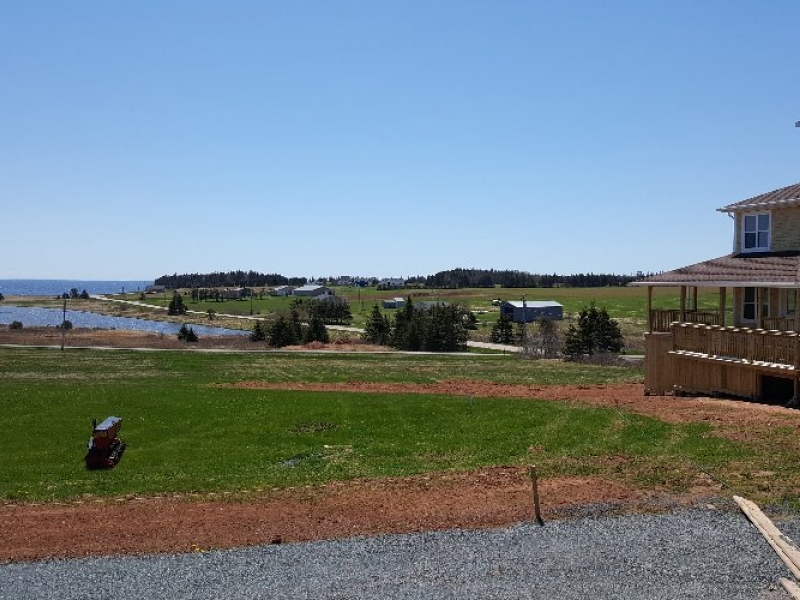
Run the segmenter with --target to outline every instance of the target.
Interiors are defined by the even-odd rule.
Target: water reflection
[[[182,324],[127,317],[111,316],[90,312],[66,310],[66,319],[72,322],[74,327],[83,328],[110,329],[142,331],[170,334],[177,334]],[[0,304],[0,325],[7,325],[15,321],[19,321],[25,326],[33,327],[38,326],[58,326],[62,323],[63,313],[62,309],[35,307],[21,307],[10,305]],[[222,328],[191,324],[192,329],[199,335],[246,335],[250,332]]]

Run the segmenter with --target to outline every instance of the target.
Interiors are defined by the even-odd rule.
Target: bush
[[[168,315],[182,315],[186,313],[187,309],[180,294],[174,290],[172,299],[169,304],[168,309]]]
[[[178,340],[192,343],[197,342],[199,338],[192,328],[187,326],[186,324],[183,324],[180,329],[178,335]]]
[[[308,327],[305,330],[303,336],[303,342],[308,343],[315,342],[328,343],[330,338],[326,327],[321,318],[316,316],[311,319]]]
[[[57,327],[65,330],[69,330],[73,329],[73,323],[69,320],[65,320],[62,324]]]
[[[391,328],[389,318],[381,312],[377,304],[375,304],[365,326],[363,338],[366,342],[381,345],[388,345]]]
[[[23,327],[23,323],[19,321],[15,320],[15,321],[11,322],[9,326],[9,329],[14,330],[21,330]]]
[[[501,314],[497,322],[493,325],[490,338],[492,343],[505,344],[514,344],[514,333],[512,320],[507,314]]]
[[[253,342],[258,342],[265,341],[267,336],[267,329],[265,325],[260,321],[256,321],[251,332],[249,336],[249,340]]]
[[[605,308],[598,309],[594,303],[580,311],[577,327],[573,324],[569,328],[565,337],[564,354],[570,358],[574,358],[584,355],[592,355],[600,353],[619,353],[624,345],[623,337],[617,322],[609,316]]]

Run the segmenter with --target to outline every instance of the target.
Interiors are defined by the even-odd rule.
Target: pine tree
[[[497,322],[493,325],[490,338],[493,343],[506,344],[512,344],[514,340],[514,333],[512,319],[506,314],[501,314]]]
[[[266,327],[262,323],[262,321],[256,321],[251,332],[249,337],[250,341],[254,342],[258,342],[265,341],[267,336]]]
[[[376,303],[373,307],[372,311],[366,322],[363,337],[366,342],[375,344],[384,345],[388,343],[391,330],[390,322],[387,316],[382,313]]]
[[[317,341],[317,342],[328,343],[330,338],[326,327],[321,318],[314,316],[311,320],[304,333],[303,340],[306,343]]]
[[[173,296],[169,304],[168,309],[168,315],[182,315],[186,313],[187,309],[180,295],[177,290],[173,292]]]
[[[589,307],[585,307],[580,312],[577,326],[573,324],[570,325],[565,338],[564,355],[575,357],[586,354],[591,355],[598,353],[619,353],[624,345],[624,340],[618,323],[609,316],[605,308],[598,309],[593,302]]]

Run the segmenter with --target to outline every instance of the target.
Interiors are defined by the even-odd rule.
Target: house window
[[[797,296],[796,290],[781,290],[782,298],[783,316],[789,317],[794,316],[796,312],[796,308]]]
[[[770,215],[767,213],[745,215],[743,219],[743,251],[760,251],[769,250],[770,244]]]
[[[761,298],[761,318],[769,318],[769,290],[765,288],[755,288],[749,287],[744,289],[742,319],[748,321],[756,321],[757,309],[759,295]]]
[[[742,316],[744,320],[750,321],[754,321],[756,317],[756,288],[744,288],[743,310]]]

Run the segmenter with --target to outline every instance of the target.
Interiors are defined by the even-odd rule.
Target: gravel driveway
[[[526,524],[498,530],[436,532],[281,545],[191,554],[66,560],[0,565],[0,596],[3,600],[48,599],[222,599],[239,600],[263,598],[316,599],[417,598],[487,599],[491,598],[596,599],[788,599],[777,580],[789,572],[742,513],[705,508],[679,511],[661,515],[605,516],[538,525]],[[799,521],[778,524],[790,536],[800,530]]]

